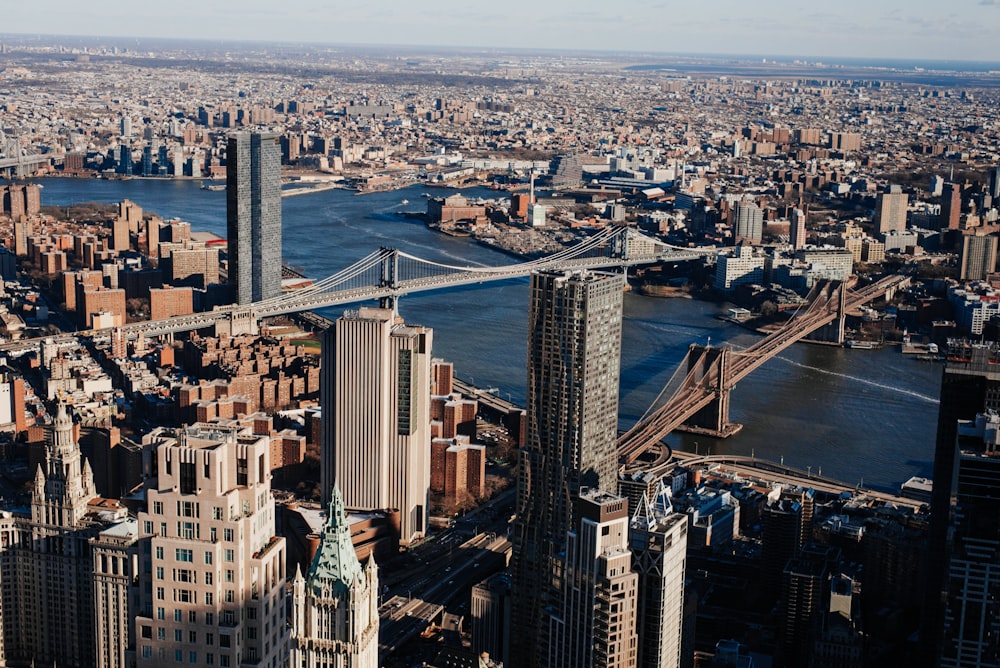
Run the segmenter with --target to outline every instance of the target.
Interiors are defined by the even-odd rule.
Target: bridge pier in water
[[[830,343],[841,345],[845,342],[847,289],[844,283],[839,283],[833,288],[827,288],[836,290],[836,294],[832,296],[832,300],[836,300],[837,308],[837,317],[831,322],[821,327],[811,334],[808,339],[815,342]]]
[[[688,358],[688,373],[691,381],[696,384],[704,384],[713,389],[715,396],[712,402],[697,412],[678,429],[690,433],[702,434],[718,438],[725,438],[734,434],[741,430],[743,425],[729,422],[730,391],[728,380],[729,349],[690,344]]]

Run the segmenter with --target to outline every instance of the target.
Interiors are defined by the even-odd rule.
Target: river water
[[[730,419],[746,425],[740,433],[723,441],[692,435],[672,435],[667,441],[682,449],[743,454],[773,459],[880,490],[893,491],[911,475],[931,475],[941,365],[906,359],[895,346],[871,352],[799,343],[765,364],[733,390]],[[427,229],[421,222],[403,217],[400,212],[425,208],[424,191],[440,197],[452,191],[413,186],[408,190],[359,196],[350,191],[330,190],[283,199],[283,253],[286,261],[316,279],[327,276],[382,246],[396,247],[428,259],[454,264],[501,265],[514,261],[508,256],[464,238],[452,238]],[[400,313],[410,322],[433,327],[435,355],[455,362],[456,373],[482,387],[496,387],[502,396],[523,404],[525,393],[527,278],[413,295],[400,300]],[[692,343],[729,343],[737,348],[752,344],[757,335],[717,318],[727,306],[689,299],[659,299],[629,294],[625,296],[620,395],[620,426],[625,429],[647,411]],[[179,218],[191,223],[194,230],[206,230],[225,236],[226,193],[201,190],[197,181],[145,180],[113,181],[51,178],[41,180],[43,206],[129,199],[165,218]],[[491,190],[470,190],[466,196],[496,196]],[[336,308],[325,314],[335,318],[344,308]]]

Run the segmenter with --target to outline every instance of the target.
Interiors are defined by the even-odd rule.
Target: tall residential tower
[[[540,653],[546,642],[539,634],[545,623],[542,612],[554,595],[550,587],[553,559],[562,551],[567,533],[578,525],[573,503],[583,488],[617,491],[617,453],[616,446],[623,280],[620,275],[589,272],[540,272],[531,276],[528,331],[527,442],[520,455],[512,569],[514,585],[512,647],[513,665],[543,665]]]
[[[279,135],[275,133],[237,133],[229,137],[227,151],[227,221],[229,282],[235,286],[236,303],[243,305],[279,296],[281,291],[282,237],[281,233],[280,150]]]

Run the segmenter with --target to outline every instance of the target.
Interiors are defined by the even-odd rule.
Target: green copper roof
[[[334,595],[346,591],[356,579],[362,576],[362,569],[353,546],[342,499],[338,487],[334,485],[328,513],[328,518],[322,532],[320,545],[311,565],[306,579],[309,586],[313,588],[317,595],[322,595],[324,590],[329,588],[329,593]]]

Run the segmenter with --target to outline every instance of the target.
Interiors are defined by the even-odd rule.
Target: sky
[[[675,53],[752,54],[810,57],[1000,61],[1000,0],[845,0],[821,2],[806,0],[509,0],[486,2],[479,0],[295,0],[286,3],[267,0],[174,0],[159,2],[128,0],[30,0],[10,2],[0,15],[0,33],[187,38],[193,39],[314,42],[336,44],[376,44],[573,49]]]

